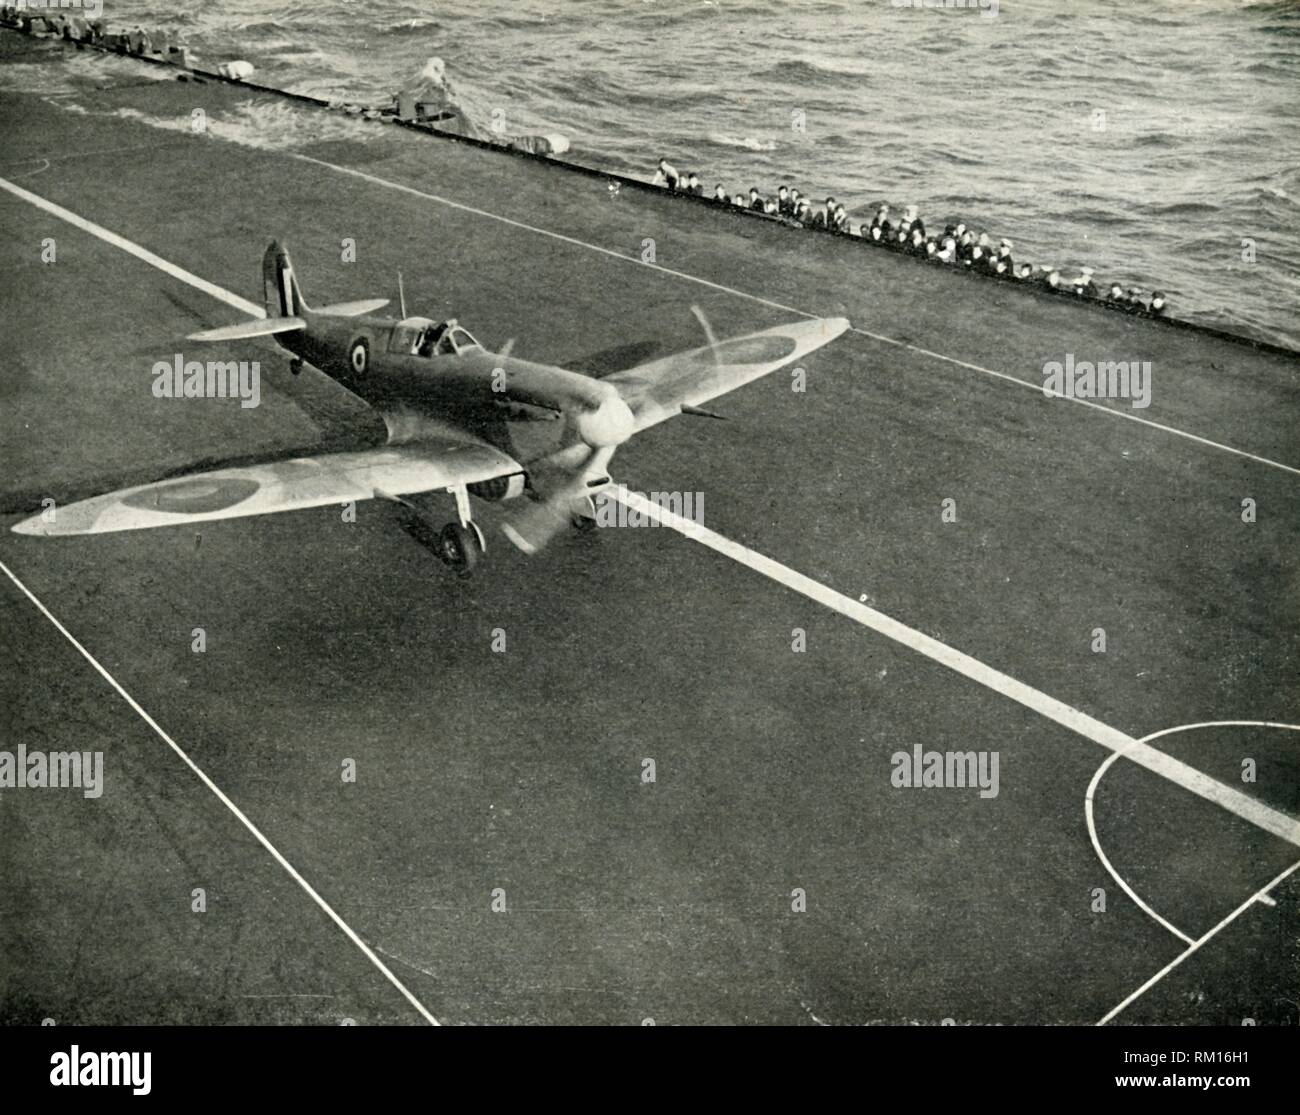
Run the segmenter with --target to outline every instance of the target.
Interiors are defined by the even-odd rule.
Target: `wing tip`
[[[45,524],[40,515],[35,515],[13,524],[10,529],[12,533],[29,536],[45,536],[49,533],[44,528]]]

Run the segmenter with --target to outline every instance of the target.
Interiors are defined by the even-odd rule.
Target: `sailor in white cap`
[[[1093,269],[1089,267],[1082,267],[1080,275],[1072,284],[1076,296],[1092,298],[1096,296],[1096,287],[1092,279]]]
[[[1000,242],[995,262],[1005,264],[1005,269],[998,272],[1010,277],[1014,276],[1014,261],[1012,255],[1012,241],[1003,238]]]
[[[675,167],[665,157],[660,159],[651,185],[664,186],[673,191],[677,189],[681,176]]]

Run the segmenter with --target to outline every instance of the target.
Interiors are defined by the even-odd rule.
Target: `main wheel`
[[[444,527],[439,536],[439,550],[441,558],[452,568],[462,574],[467,574],[473,570],[483,552],[483,547],[479,533],[473,524],[467,527],[457,522],[451,522]]]
[[[587,532],[593,530],[597,527],[596,510],[595,502],[590,496],[581,498],[573,504],[570,515],[572,527],[581,532]]]

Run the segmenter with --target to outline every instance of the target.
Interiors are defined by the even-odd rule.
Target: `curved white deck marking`
[[[329,918],[429,1024],[436,1026],[440,1023],[360,937],[289,862],[259,829],[154,719],[90,653],[4,563],[0,561],[0,569],[153,731],[170,748]]]
[[[1300,845],[1299,821],[1155,748],[984,663],[792,569],[622,487],[610,487],[606,494],[665,526],[874,631],[893,640],[1087,738],[1294,845]]]
[[[1120,752],[1115,752],[1106,758],[1094,775],[1087,790],[1085,800],[1085,813],[1088,831],[1096,855],[1111,877],[1141,910],[1173,934],[1189,945],[1195,942],[1193,938],[1184,933],[1160,915],[1135,892],[1119,874],[1101,847],[1095,824],[1093,804],[1095,791],[1106,770],[1120,758]]]
[[[1098,1021],[1097,1026],[1105,1025],[1118,1015],[1147,991],[1192,955],[1255,903],[1268,897],[1270,891],[1300,868],[1300,859],[1249,898],[1219,923],[1192,944]]]
[[[362,171],[296,152],[285,152],[289,157],[465,212],[489,219],[539,235],[601,254],[615,259],[780,310],[809,318],[825,316],[655,263],[642,262],[639,256],[632,256],[564,234],[536,226]],[[1069,402],[1126,420],[1300,476],[1300,467],[1292,466],[1115,408],[1088,400],[1069,396],[1056,396]],[[1042,385],[886,336],[853,326],[850,330],[859,335],[1023,387],[1042,394]]]
[[[1116,754],[1108,758],[1095,774],[1088,791],[1087,806],[1089,828],[1095,850],[1112,875],[1143,910],[1188,943],[1189,947],[1114,1008],[1095,1025],[1104,1025],[1121,1012],[1256,902],[1275,907],[1277,902],[1268,893],[1300,866],[1300,861],[1293,865],[1248,899],[1228,916],[1199,939],[1193,940],[1177,930],[1138,898],[1125,884],[1110,866],[1100,848],[1093,829],[1091,807],[1093,791],[1105,770],[1120,756]],[[1164,729],[1143,737],[1143,743],[1176,733],[1212,727],[1261,727],[1300,731],[1300,725],[1278,722],[1243,720],[1201,722]]]
[[[102,149],[71,152],[43,157],[38,156],[22,157],[0,164],[0,168],[9,173],[12,167],[26,163],[43,162],[47,168],[54,162],[61,162],[104,155],[119,155],[144,150],[154,151],[164,147],[165,143],[154,143]],[[20,173],[19,178],[29,176]]]
[[[1254,727],[1273,728],[1296,731],[1300,731],[1300,724],[1295,724],[1280,722],[1249,720],[1224,720],[1200,722],[1163,729],[1142,738],[1141,742],[1146,743],[1165,736],[1204,728],[1227,727]]]
[[[16,178],[23,179],[34,177],[44,172],[50,168],[51,164],[49,159],[40,159],[40,165],[36,169],[15,175]]]

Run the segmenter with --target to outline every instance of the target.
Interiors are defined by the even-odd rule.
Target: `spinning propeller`
[[[512,543],[528,555],[538,552],[564,527],[585,510],[585,500],[609,484],[608,468],[615,451],[633,432],[636,419],[613,385],[602,385],[604,397],[593,406],[585,406],[567,413],[569,429],[579,440],[552,458],[540,472],[533,472],[534,484],[548,473],[555,477],[555,486],[538,501],[524,506],[502,525],[503,532]]]
[[[617,448],[635,431],[635,417],[615,386],[592,379],[587,397],[564,411],[568,422],[567,436],[577,439],[531,472],[534,483],[554,477],[554,487],[540,499],[517,510],[502,526],[502,531],[513,544],[526,554],[536,554],[566,526],[588,514],[587,501],[610,484],[609,464]],[[701,324],[716,363],[720,363],[716,337],[701,308],[693,304],[691,310]],[[683,412],[713,417],[720,416],[694,408],[681,407]]]

